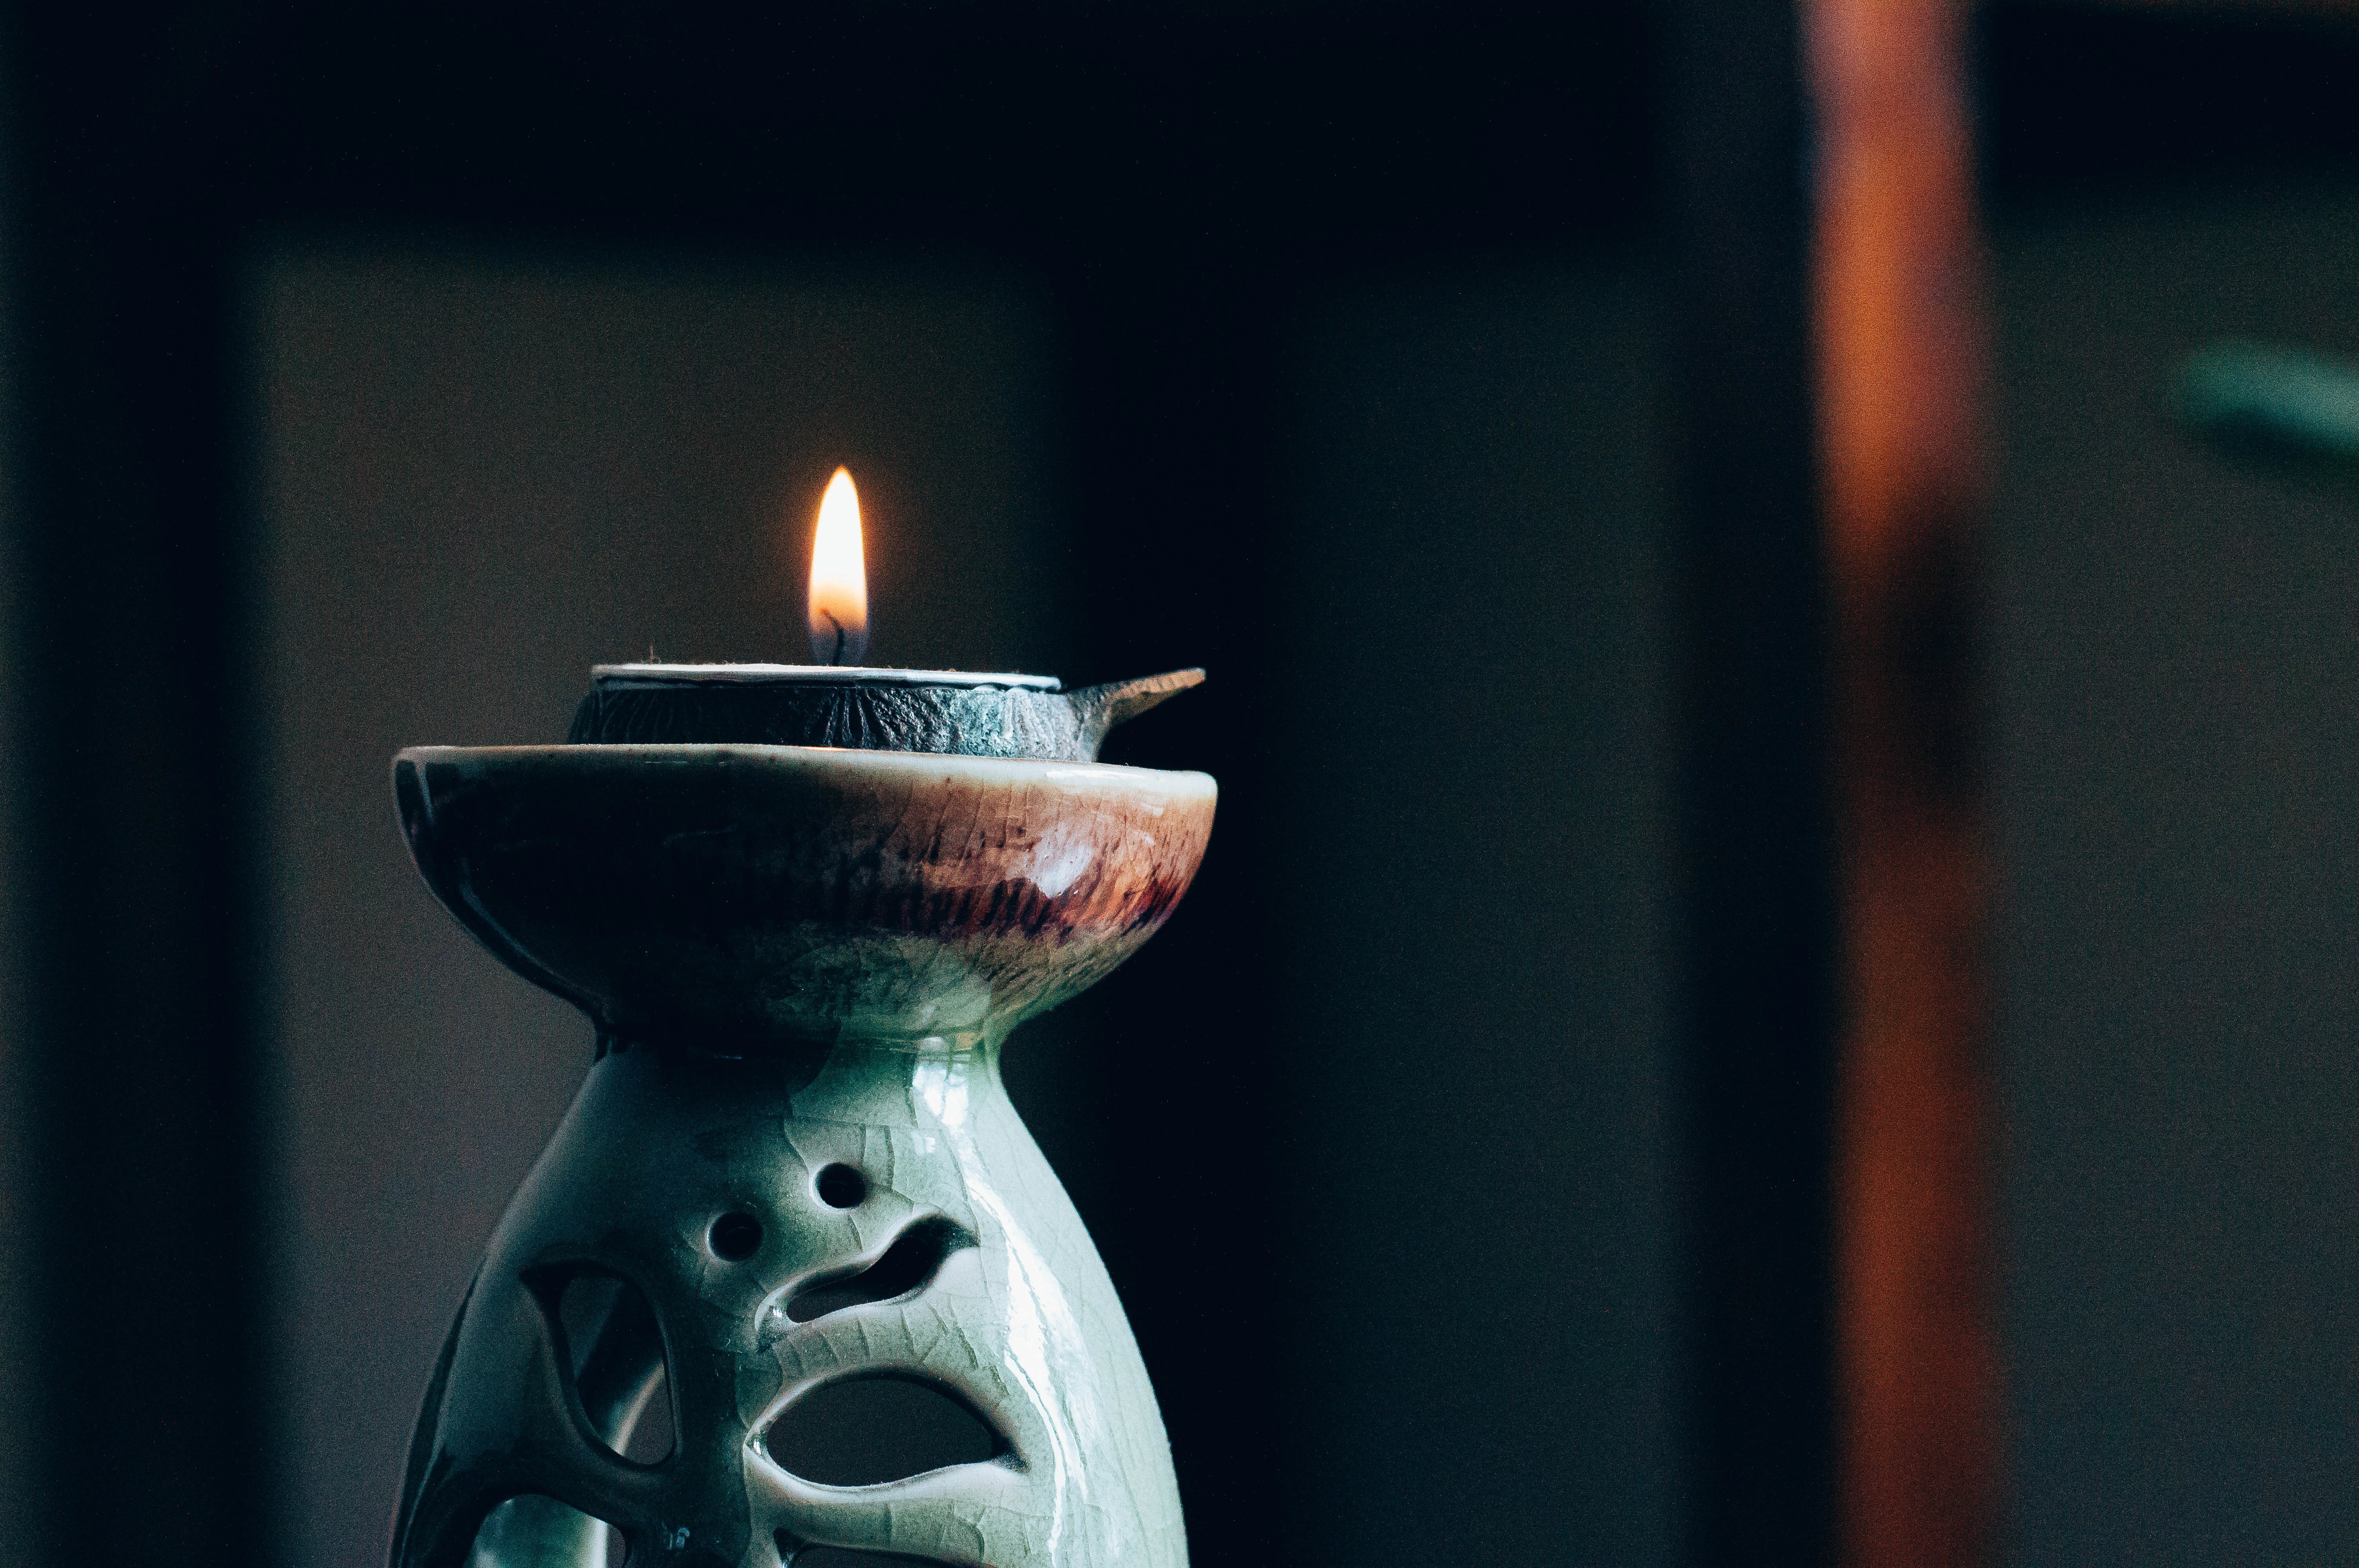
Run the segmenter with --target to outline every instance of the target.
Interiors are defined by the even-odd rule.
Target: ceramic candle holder
[[[418,1427],[397,1521],[393,1568],[606,1568],[604,1519],[621,1532],[631,1568],[777,1568],[826,1547],[989,1568],[1180,1568],[1187,1557],[1168,1445],[1151,1388],[1116,1296],[1076,1213],[1001,1089],[998,1051],[1010,1028],[1104,977],[1154,934],[1185,890],[1206,847],[1216,794],[1209,776],[1050,761],[720,743],[404,751],[394,766],[398,814],[420,873],[461,924],[516,971],[581,1007],[596,1027],[596,1058],[579,1097],[499,1226],[441,1355]],[[877,1485],[828,1485],[791,1470],[771,1436],[798,1401],[854,1378],[914,1381],[962,1404],[990,1433],[991,1455]],[[647,1463],[626,1454],[657,1388],[669,1402],[669,1454]]]

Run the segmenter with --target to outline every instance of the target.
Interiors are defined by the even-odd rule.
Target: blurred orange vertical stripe
[[[1846,1016],[1838,1071],[1836,1192],[1841,1525],[1848,1568],[1929,1568],[1988,1562],[1993,1552],[1998,1450],[1984,934],[1985,872],[1977,739],[1974,533],[1984,489],[1985,299],[1965,81],[1969,10],[1957,0],[1807,0],[1802,12],[1818,141],[1814,316],[1835,646]]]

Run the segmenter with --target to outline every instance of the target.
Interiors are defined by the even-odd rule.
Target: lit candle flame
[[[853,481],[846,469],[839,467],[831,480],[821,504],[813,545],[808,601],[810,631],[814,661],[820,665],[844,665],[860,664],[867,639],[866,584],[859,505]]]

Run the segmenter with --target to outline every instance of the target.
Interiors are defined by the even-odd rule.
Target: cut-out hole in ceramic
[[[557,1284],[558,1321],[567,1350],[568,1371],[578,1378],[584,1362],[617,1312],[645,1306],[643,1294],[635,1302],[625,1302],[625,1296],[638,1294],[616,1275],[601,1271],[572,1273]]]
[[[774,1421],[764,1434],[763,1446],[774,1463],[802,1479],[831,1486],[865,1486],[897,1480],[950,1466],[992,1460],[1006,1446],[991,1426],[959,1397],[935,1385],[887,1375],[850,1378],[819,1387],[794,1402]]]
[[[657,1465],[670,1458],[676,1445],[673,1401],[667,1366],[658,1358],[653,1377],[629,1419],[622,1426],[620,1432],[605,1434],[609,1444],[628,1460],[645,1465]]]
[[[853,1305],[890,1300],[914,1292],[930,1281],[951,1252],[973,1243],[972,1238],[949,1220],[936,1216],[910,1225],[876,1262],[860,1272],[819,1281],[794,1295],[787,1304],[788,1316],[795,1323],[805,1323]]]
[[[743,1261],[753,1257],[761,1246],[764,1235],[760,1221],[749,1214],[733,1211],[715,1218],[708,1232],[708,1243],[714,1255],[726,1261]]]
[[[494,1509],[479,1529],[465,1568],[544,1568],[561,1563],[567,1568],[624,1568],[626,1554],[622,1535],[612,1525],[546,1496],[527,1495],[513,1498]]]
[[[856,1207],[866,1199],[868,1185],[865,1178],[855,1167],[839,1162],[827,1165],[817,1173],[814,1184],[815,1191],[822,1202],[832,1208],[846,1209]]]
[[[610,1272],[584,1271],[571,1275],[556,1287],[556,1320],[568,1365],[592,1431],[609,1450],[630,1462],[652,1465],[669,1458],[675,1444],[674,1418],[668,1369],[658,1324],[643,1291]]]

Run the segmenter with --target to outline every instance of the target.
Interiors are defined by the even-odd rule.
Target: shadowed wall
[[[2343,1561],[2359,1552],[2359,1236],[2350,1195],[2359,1185],[2359,1071],[2354,937],[2359,917],[2359,511],[2353,498],[2232,467],[2169,429],[2164,402],[2183,355],[2222,335],[2256,336],[2359,358],[2359,200],[2348,189],[2049,209],[1997,231],[1999,400],[2008,440],[1993,524],[1996,1034],[2000,1054],[2011,1562],[2143,1564]]]
[[[1279,829],[1266,842],[1215,831],[1228,885],[1183,904],[1178,922],[1233,922],[1246,899],[1277,911],[1277,1000],[1161,939],[1096,996],[1025,1029],[1009,1048],[1011,1087],[1147,1323],[1210,1311],[1281,1348],[1276,1384],[1210,1334],[1148,1344],[1173,1430],[1274,1432],[1287,1465],[1256,1516],[1194,1516],[1198,1561],[1259,1561],[1274,1543],[1341,1568],[1477,1552],[1495,1563],[1669,1563],[1674,1488],[1661,865],[1666,685],[1650,296],[1630,269],[1595,265],[1369,285],[1303,309],[1285,336],[1286,527],[1234,568],[1268,573],[1283,616],[1189,702],[1212,706],[1243,683],[1299,699],[1230,792]],[[862,483],[880,662],[1066,670],[1076,536],[1041,499],[1059,449],[1042,319],[1004,279],[837,278],[332,250],[287,252],[259,280],[273,749],[269,995],[281,1072],[277,1297],[292,1563],[353,1568],[376,1562],[408,1426],[440,1337],[495,1217],[581,1079],[588,1026],[477,951],[417,884],[392,824],[386,767],[400,744],[555,740],[597,659],[800,657],[802,554],[819,490],[840,458]],[[1189,1155],[1190,1132],[1251,1095],[1280,1130],[1233,1177],[1259,1205],[1235,1211]],[[1095,1061],[1181,1009],[1207,1020],[1192,1056],[1162,1065],[1154,1095],[1109,1094]],[[1219,1254],[1173,1257],[1144,1184],[1210,1194],[1190,1214]],[[1182,764],[1158,715],[1129,743]],[[1228,1456],[1182,1443],[1182,1486]],[[1179,1152],[1142,1166],[1141,1138]]]
[[[1290,853],[1269,875],[1285,916],[1290,994],[1271,1045],[1283,1054],[1296,1180],[1289,1318],[1303,1340],[1302,1562],[1350,1565],[1451,1563],[1658,1564],[1678,1561],[1673,1117],[1667,989],[1669,686],[1660,360],[1652,297],[1635,266],[1565,274],[1468,275],[1451,287],[1369,287],[1322,306],[1305,321],[1296,384],[1299,522],[1285,543],[1284,674],[1309,694],[1284,771]]]

